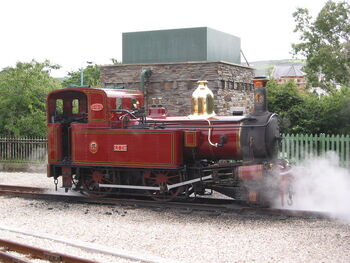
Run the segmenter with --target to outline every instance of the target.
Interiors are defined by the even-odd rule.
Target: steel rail
[[[0,188],[0,190],[6,190],[22,192],[44,192],[48,190],[50,190],[46,188],[34,187],[23,186],[11,185],[2,185],[1,183]]]
[[[59,201],[66,201],[78,203],[100,204],[105,205],[117,205],[137,207],[154,208],[184,209],[194,211],[216,211],[221,210],[221,212],[231,211],[238,211],[242,206],[232,203],[231,201],[227,202],[228,200],[222,204],[217,204],[214,199],[210,199],[215,203],[208,204],[195,202],[193,198],[187,203],[185,199],[175,202],[166,202],[151,200],[137,199],[115,198],[104,198],[92,197],[81,195],[74,195],[52,192],[36,192],[18,191],[17,186],[13,186],[13,190],[9,189],[9,186],[6,186],[6,190],[2,190],[2,185],[0,185],[0,195],[5,195],[15,197],[21,197],[37,199],[41,199]],[[225,206],[227,203],[229,206]],[[200,197],[198,200],[201,201]]]
[[[19,191],[17,186],[12,186],[14,191],[10,190],[11,186],[5,186],[6,190],[2,190],[2,185],[0,185],[0,195],[6,195],[10,196],[21,197],[59,201],[66,201],[78,203],[83,203],[109,205],[115,205],[163,209],[174,209],[178,211],[188,211],[186,212],[198,211],[213,212],[217,214],[223,213],[245,215],[249,214],[262,215],[296,217],[309,218],[328,219],[333,217],[330,213],[317,211],[296,210],[288,209],[267,208],[261,207],[249,206],[245,203],[230,199],[197,198],[197,199],[190,198],[189,200],[181,199],[169,202],[139,199],[113,198],[103,198],[91,197],[80,195],[74,195],[52,192],[33,192]]]
[[[0,225],[0,230],[7,231],[23,235],[52,241],[79,248],[87,251],[91,251],[97,253],[104,254],[139,262],[150,263],[182,263],[179,261],[167,258],[161,258],[157,256],[145,254],[137,253],[119,249],[107,247],[94,243],[89,243],[77,240],[63,238],[59,236],[54,236],[46,234],[34,232],[30,232],[15,228],[6,226]],[[61,262],[67,262],[66,260]]]
[[[44,249],[11,241],[10,240],[0,239],[0,247],[7,251],[14,251],[34,258],[46,260],[50,262],[55,262],[76,263],[95,263],[98,261],[94,261],[73,256]],[[7,253],[1,253],[0,258],[6,260],[6,255],[8,258],[9,254],[3,255]],[[18,262],[16,261],[8,261],[11,262]],[[1,258],[2,255],[5,258]],[[22,262],[28,262],[27,260]]]
[[[29,263],[31,262],[18,257],[5,252],[2,252],[2,250],[0,250],[0,262],[7,263]]]

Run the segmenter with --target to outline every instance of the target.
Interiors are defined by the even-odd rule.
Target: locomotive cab
[[[55,156],[50,160],[61,161],[69,161],[71,156],[70,145],[70,131],[71,123],[75,122],[84,123],[88,123],[88,113],[87,106],[88,102],[86,94],[77,90],[70,90],[62,92],[61,90],[53,93],[48,97],[47,104],[47,116],[49,135],[49,144],[54,143],[57,150],[54,154]]]
[[[87,117],[88,113],[87,108],[87,97],[84,93],[77,91],[70,91],[66,92],[62,92],[53,94],[48,100],[48,123],[61,123],[82,122],[87,122]]]
[[[71,167],[74,163],[74,154],[79,145],[81,136],[74,136],[75,132],[85,128],[90,129],[95,127],[114,128],[123,128],[123,126],[130,118],[130,113],[141,111],[144,105],[143,100],[143,94],[138,91],[118,89],[98,89],[82,87],[80,88],[69,88],[57,90],[50,93],[47,98],[48,147],[49,149],[48,154],[49,170],[49,176],[58,176],[62,174],[62,167]],[[55,169],[51,168],[55,165]]]

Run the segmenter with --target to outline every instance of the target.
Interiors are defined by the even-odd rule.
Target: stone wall
[[[181,63],[143,64],[125,64],[106,66],[102,66],[101,77],[103,87],[112,86],[122,86],[128,89],[141,89],[140,81],[140,77],[142,70],[148,68],[152,70],[152,74],[146,83],[146,98],[149,105],[152,103],[152,98],[162,98],[162,104],[167,108],[169,116],[180,115],[186,115],[190,114],[192,93],[197,86],[196,82],[199,80],[208,80],[208,86],[213,92],[215,97],[216,107],[215,112],[219,115],[231,115],[233,110],[239,107],[244,108],[246,113],[252,112],[253,106],[253,93],[252,80],[254,73],[252,68],[237,65],[224,62],[185,62]]]

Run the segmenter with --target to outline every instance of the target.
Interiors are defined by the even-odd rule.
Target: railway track
[[[324,219],[331,218],[330,214],[325,212],[298,210],[255,207],[233,200],[223,199],[201,198],[168,202],[163,202],[151,200],[139,199],[113,198],[104,198],[90,197],[82,195],[77,195],[55,192],[52,190],[43,188],[19,186],[5,185],[0,185],[0,195],[38,199],[69,202],[76,203],[84,203],[108,205],[115,205],[150,208],[160,210],[170,209],[182,213],[189,213],[197,211],[206,212],[213,215],[217,215],[227,213],[243,215],[256,215],[294,217],[311,218]]]
[[[21,263],[27,263],[31,262],[31,259],[40,259],[44,260],[48,262],[54,262],[77,263],[96,263],[96,261],[80,258],[61,253],[51,251],[36,247],[31,246],[24,244],[19,243],[8,240],[0,239],[0,262],[5,262],[5,263],[9,262],[14,263],[12,262]],[[10,252],[16,252],[16,255],[15,255]]]
[[[114,257],[108,262],[118,262],[122,259],[127,260],[127,262],[159,263],[181,263],[181,261],[161,257],[147,253],[145,254],[132,251],[128,251],[124,249],[113,248],[93,243],[86,242],[75,239],[69,239],[59,236],[51,235],[43,233],[33,232],[7,226],[0,225],[0,230],[14,233],[25,236],[37,238],[42,240],[46,240],[74,248],[82,249],[87,252]],[[29,246],[29,252],[25,245],[23,249],[21,244],[12,245],[10,240],[10,244],[4,242],[4,247],[0,241],[0,252],[3,250],[20,252],[21,254],[30,256],[32,258],[45,257],[45,260],[49,262],[64,262],[68,263],[71,262],[84,263],[95,262],[97,261],[86,260],[82,258],[78,258],[78,260],[74,257],[50,251],[48,252],[39,249],[39,252],[34,252]],[[13,263],[15,262],[19,263],[24,262],[28,263],[28,261],[24,261],[23,257],[16,257],[10,254],[11,259],[16,259],[12,261],[5,261],[4,257],[9,258],[9,253],[0,253],[0,262],[9,262]],[[32,256],[33,253],[39,256]],[[18,259],[23,261],[15,261]],[[9,242],[6,239],[5,242]]]

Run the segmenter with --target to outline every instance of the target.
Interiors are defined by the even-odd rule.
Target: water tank
[[[223,32],[206,27],[199,27],[197,28],[190,28],[152,31],[134,32],[123,33],[122,39],[123,43],[123,64],[130,64],[153,63],[172,62],[203,61],[223,61],[237,64],[241,64],[240,55],[240,38]]]

